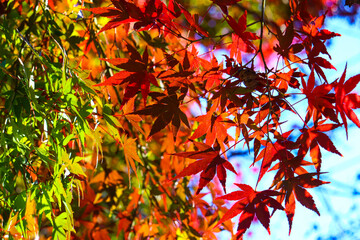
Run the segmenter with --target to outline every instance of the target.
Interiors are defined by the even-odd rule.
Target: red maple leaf
[[[230,108],[228,105],[232,104],[232,106],[236,105],[235,106],[239,107],[244,105],[243,101],[237,96],[240,95],[244,95],[253,92],[253,89],[248,88],[240,86],[239,86],[242,81],[243,80],[237,80],[233,81],[229,80],[224,82],[222,86],[218,91],[213,94],[212,99],[216,99],[219,98],[221,110],[225,110],[226,105],[229,109]]]
[[[282,194],[278,192],[273,190],[265,190],[260,192],[256,191],[248,185],[244,184],[236,184],[242,191],[236,191],[217,198],[217,199],[234,200],[238,200],[224,215],[220,220],[215,227],[232,218],[241,213],[237,230],[237,239],[240,239],[246,231],[250,226],[252,221],[256,215],[257,218],[268,232],[270,234],[269,224],[270,222],[270,215],[268,207],[271,207],[275,210],[284,210],[283,206],[277,201],[270,196],[278,196]]]
[[[303,92],[305,94],[308,101],[308,115],[306,121],[310,120],[311,116],[313,116],[314,122],[317,122],[321,116],[321,114],[335,122],[338,122],[334,109],[333,103],[335,102],[335,97],[333,93],[330,93],[334,87],[336,83],[326,84],[322,84],[315,87],[315,81],[314,70],[313,68],[306,84],[305,80],[302,76],[302,80]]]
[[[182,10],[181,11],[184,15],[186,19],[189,23],[197,32],[203,36],[208,37],[209,37],[209,35],[206,31],[201,28],[195,19],[189,12],[186,8],[181,5],[182,4],[177,3],[178,7]]]
[[[233,30],[234,30],[235,34],[239,36],[244,42],[245,44],[254,49],[255,49],[255,47],[252,42],[249,41],[252,40],[260,39],[259,38],[256,34],[249,32],[246,31],[247,26],[246,21],[247,15],[247,11],[245,11],[243,15],[239,18],[238,22],[236,22],[236,20],[230,16],[224,16],[225,19]]]
[[[295,198],[299,202],[305,207],[315,212],[319,215],[320,214],[310,193],[305,188],[313,188],[325,184],[330,183],[312,177],[319,174],[317,173],[306,173],[295,177],[289,178],[279,183],[276,189],[281,189],[280,192],[284,194],[278,196],[277,200],[281,203],[285,200],[285,211],[288,219],[289,225],[289,235],[291,232],[293,219],[295,212],[296,203],[295,202]]]
[[[198,194],[214,177],[216,173],[219,180],[223,187],[225,194],[226,192],[226,186],[225,188],[227,174],[226,173],[226,169],[231,171],[236,174],[237,174],[231,163],[223,158],[219,154],[219,147],[214,148],[208,145],[198,142],[194,142],[195,146],[200,150],[198,151],[186,152],[173,154],[171,155],[187,158],[193,159],[197,159],[197,161],[190,164],[184,169],[175,177],[170,180],[171,181],[179,178],[196,174],[200,172],[202,173],[200,175],[199,186],[195,194]]]
[[[138,53],[136,49],[129,44],[127,44],[127,48],[130,53],[130,58],[102,59],[118,67],[126,70],[127,71],[122,71],[115,74],[111,77],[107,79],[103,82],[94,86],[119,85],[127,83],[123,100],[121,106],[122,106],[133,97],[134,97],[140,89],[145,105],[148,94],[150,90],[150,83],[156,86],[159,86],[153,74],[148,71],[152,69],[148,62],[148,53],[146,47],[142,56]]]
[[[322,157],[319,146],[330,152],[337,154],[342,157],[342,155],[336,148],[328,136],[323,132],[332,130],[342,125],[339,124],[322,124],[326,121],[324,120],[311,128],[307,129],[301,129],[302,134],[297,141],[300,145],[298,153],[299,156],[305,156],[310,148],[310,155],[312,159],[313,163],[316,168],[318,173],[320,173],[320,170],[322,161]]]
[[[306,166],[313,165],[313,163],[304,160],[302,156],[296,156],[296,157],[292,154],[290,153],[288,157],[290,157],[288,159],[284,159],[278,163],[273,166],[269,171],[278,170],[275,175],[272,185],[272,187],[278,184],[283,178],[287,179],[291,178],[295,176],[295,174],[300,175],[308,173],[308,171],[302,166]]]
[[[300,72],[295,71],[298,69],[292,69],[288,72],[284,73],[277,73],[269,77],[269,78],[274,79],[274,80],[272,84],[273,86],[278,87],[281,92],[286,93],[288,89],[289,86],[296,89],[299,89],[300,86],[299,82],[296,78],[298,77],[305,76]]]
[[[147,30],[153,27],[157,27],[160,32],[160,27],[166,23],[169,27],[173,27],[172,21],[173,17],[177,17],[177,15],[160,0],[149,0],[144,7],[139,7],[133,3],[122,0],[111,0],[115,7],[103,7],[99,8],[83,9],[89,11],[90,11],[101,16],[106,17],[111,19],[100,31],[99,33],[110,29],[115,28],[123,24],[130,23],[134,23],[133,29],[139,31]]]
[[[224,112],[219,115],[215,114],[216,104],[214,104],[212,108],[204,115],[199,116],[194,119],[199,122],[199,126],[195,130],[193,134],[190,139],[194,140],[206,134],[206,144],[211,145],[218,141],[222,150],[225,151],[225,147],[224,143],[228,143],[228,140],[232,140],[232,137],[228,133],[229,128],[237,125],[233,121],[229,119],[230,113]]]
[[[307,36],[310,37],[315,38],[318,40],[327,40],[337,36],[341,36],[340,34],[329,31],[330,30],[322,29],[321,30],[319,29],[323,26],[325,18],[325,15],[322,15],[318,17],[314,17],[308,24],[304,24],[302,27],[302,29]]]
[[[184,96],[179,97],[173,92],[169,92],[168,96],[164,94],[162,98],[155,104],[148,106],[141,110],[136,111],[130,114],[146,115],[150,115],[153,117],[157,117],[152,127],[148,138],[161,130],[167,126],[171,121],[174,138],[176,137],[181,122],[183,122],[189,129],[190,127],[186,114],[181,111],[179,107],[182,100]]]
[[[355,93],[351,93],[360,81],[360,74],[357,75],[350,78],[345,82],[346,72],[346,67],[339,81],[336,85],[335,89],[336,103],[336,110],[340,115],[344,123],[347,137],[348,137],[348,128],[346,116],[360,128],[360,122],[356,115],[352,109],[360,108],[360,96]]]
[[[331,60],[330,54],[329,54],[325,45],[326,40],[328,40],[332,38],[341,35],[336,33],[329,31],[325,29],[320,30],[324,23],[325,15],[321,15],[323,16],[313,18],[309,24],[304,24],[302,29],[306,36],[307,37],[303,40],[303,44],[306,50],[308,57],[308,64],[310,68],[315,70],[325,81],[327,81],[324,73],[321,68],[332,69],[336,69],[329,61],[323,58],[318,56],[321,53],[328,55]]]
[[[242,0],[212,0],[213,3],[217,4],[226,15],[228,14],[227,7],[228,6],[236,4],[238,2]]]
[[[284,133],[281,135],[279,135],[277,141],[273,143],[269,141],[261,141],[261,144],[265,146],[264,147],[256,158],[254,162],[254,163],[262,159],[261,167],[260,170],[258,180],[257,182],[261,182],[260,181],[264,175],[268,170],[274,161],[278,160],[280,161],[288,159],[291,159],[293,156],[290,152],[289,150],[297,148],[297,144],[287,139],[291,133],[293,131],[289,131],[289,132]]]
[[[292,61],[293,62],[301,61],[299,57],[295,56],[294,54],[298,53],[303,50],[304,46],[302,44],[298,43],[292,44],[294,37],[294,30],[293,23],[294,22],[290,21],[286,29],[285,33],[282,33],[280,29],[278,29],[278,33],[277,36],[279,43],[273,48],[277,53],[283,57],[287,65],[289,64],[288,60]]]

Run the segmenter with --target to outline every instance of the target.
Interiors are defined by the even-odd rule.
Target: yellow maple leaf
[[[129,174],[129,179],[130,177],[130,166],[133,171],[134,171],[136,176],[137,176],[136,168],[134,160],[143,165],[143,163],[141,159],[139,157],[137,153],[136,140],[137,139],[131,138],[127,138],[125,135],[123,143],[123,148],[126,162]]]
[[[36,238],[36,237],[38,230],[38,225],[37,221],[35,217],[36,213],[36,203],[34,199],[31,199],[31,194],[28,194],[26,204],[25,217],[24,215],[27,225],[27,233],[29,238]]]

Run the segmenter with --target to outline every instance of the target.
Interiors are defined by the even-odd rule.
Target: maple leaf
[[[228,14],[227,6],[233,5],[242,0],[210,0],[214,3],[217,4],[226,15]]]
[[[259,102],[250,94],[256,91],[263,92],[264,88],[266,85],[266,81],[262,74],[257,73],[253,69],[246,67],[236,65],[233,64],[234,60],[226,56],[226,69],[220,71],[225,73],[238,80],[231,79],[223,82],[218,91],[213,95],[212,99],[216,99],[219,98],[221,110],[227,105],[228,109],[235,107],[242,107],[246,104],[247,106],[254,101]],[[244,95],[241,99],[238,95]],[[252,106],[248,107],[252,109]]]
[[[285,99],[290,96],[288,95],[277,95],[279,96],[271,97],[265,97],[261,98],[259,104],[260,110],[256,113],[254,124],[259,125],[265,120],[264,126],[272,120],[276,126],[277,125],[283,124],[279,122],[282,110],[282,109],[290,111],[294,113],[296,113],[288,102]]]
[[[256,34],[249,32],[246,31],[247,25],[246,26],[247,11],[245,11],[243,15],[239,18],[238,22],[236,22],[236,20],[229,15],[228,16],[224,16],[225,19],[233,30],[234,30],[235,34],[239,36],[244,42],[244,43],[250,47],[250,48],[255,49],[255,48],[254,44],[249,41],[252,40],[260,39],[259,38]]]
[[[172,128],[174,137],[175,139],[181,122],[182,122],[189,128],[191,128],[186,115],[181,111],[180,106],[180,101],[182,101],[184,96],[179,98],[174,92],[170,92],[168,96],[164,95],[158,102],[159,103],[148,106],[141,110],[139,110],[129,114],[147,115],[151,115],[153,117],[157,117],[152,127],[148,138],[150,137],[164,128],[171,122],[172,124]]]
[[[302,133],[296,142],[300,144],[298,155],[305,156],[310,148],[310,155],[318,173],[320,173],[321,163],[322,163],[321,154],[319,146],[330,152],[337,154],[342,157],[342,155],[336,148],[328,136],[323,132],[330,131],[342,125],[340,124],[322,124],[326,121],[324,120],[312,127],[313,128],[305,129],[300,130]]]
[[[220,70],[222,66],[220,65],[219,67],[219,64],[214,54],[212,54],[210,62],[204,59],[201,59],[201,66],[205,71],[203,75],[201,77],[201,81],[205,80],[205,89],[208,91],[219,85],[223,79]]]
[[[204,115],[199,116],[194,119],[199,122],[199,126],[195,130],[193,134],[190,138],[194,140],[206,134],[206,144],[210,145],[214,144],[217,139],[218,142],[222,150],[225,151],[224,143],[233,138],[226,132],[229,128],[237,125],[233,121],[229,119],[230,113],[225,112],[218,115],[215,112],[215,108],[218,106],[215,103],[212,108]]]
[[[336,85],[335,89],[336,107],[336,112],[340,114],[345,127],[346,133],[347,138],[348,136],[348,128],[347,121],[346,116],[360,128],[360,122],[356,115],[352,109],[360,108],[360,96],[355,93],[351,93],[360,81],[360,74],[352,77],[345,81],[346,73],[346,66],[344,71],[339,81]]]
[[[312,177],[319,174],[317,173],[306,173],[295,177],[289,178],[279,183],[276,189],[281,189],[280,192],[284,194],[278,196],[277,200],[281,203],[285,200],[285,211],[288,219],[289,225],[289,235],[290,235],[292,227],[293,218],[295,213],[295,206],[296,208],[295,198],[299,202],[305,207],[315,212],[319,215],[320,214],[310,193],[305,188],[313,188],[325,184],[330,183]]]
[[[250,47],[246,44],[244,42],[237,34],[232,34],[232,41],[229,45],[228,48],[230,52],[230,58],[235,58],[239,64],[240,63],[242,62],[242,57],[241,52],[253,53],[254,51],[254,49]]]
[[[258,184],[264,175],[268,170],[274,161],[279,160],[281,161],[285,159],[291,159],[293,156],[291,152],[289,150],[297,148],[297,144],[293,142],[288,140],[288,138],[292,131],[288,131],[288,132],[282,134],[277,137],[277,142],[273,143],[269,141],[262,141],[260,142],[264,147],[259,154],[254,160],[254,163],[262,159],[261,166],[257,182]]]
[[[134,23],[133,29],[139,31],[147,30],[155,26],[160,30],[161,25],[162,27],[164,22],[168,25],[172,26],[171,20],[172,18],[166,13],[169,11],[165,5],[159,0],[148,0],[146,6],[142,8],[137,6],[133,3],[122,0],[112,0],[112,2],[115,7],[103,7],[99,8],[83,9],[92,12],[101,16],[106,17],[111,19],[100,31],[99,33],[110,29],[115,28],[123,24],[130,23]]]
[[[303,44],[306,50],[308,57],[308,64],[310,69],[314,69],[327,83],[326,77],[321,67],[329,69],[336,69],[330,62],[323,58],[318,56],[321,53],[328,55],[331,60],[331,56],[327,51],[325,44],[325,41],[337,36],[340,36],[340,34],[334,33],[325,29],[321,30],[319,29],[324,25],[325,15],[321,15],[323,16],[313,18],[309,24],[304,24],[302,28],[303,32],[308,36],[303,40]]]
[[[236,174],[237,174],[234,168],[231,163],[220,156],[218,148],[214,148],[210,146],[203,143],[194,142],[195,146],[198,147],[199,151],[196,151],[180,153],[170,154],[172,155],[187,158],[194,159],[198,160],[188,165],[185,169],[184,169],[175,177],[170,180],[171,181],[179,178],[196,174],[200,172],[202,173],[200,175],[199,186],[195,194],[199,194],[202,189],[213,179],[216,173],[219,180],[223,187],[224,192],[226,193],[226,176],[227,178],[226,169],[227,169]]]
[[[209,37],[209,34],[200,27],[196,20],[195,16],[192,16],[186,8],[181,5],[182,4],[177,3],[177,5],[181,10],[181,11],[184,15],[186,19],[189,23],[197,32],[203,36],[208,37]]]
[[[321,68],[322,67],[328,69],[332,69],[336,70],[336,69],[330,62],[325,59],[321,57],[313,57],[314,53],[313,51],[308,54],[308,64],[310,68],[314,68],[315,71],[327,82],[326,76]]]
[[[122,106],[133,97],[135,96],[140,89],[145,105],[148,94],[150,90],[150,83],[156,86],[159,86],[154,75],[150,73],[151,67],[149,63],[147,46],[142,56],[138,53],[136,49],[129,44],[126,44],[127,48],[130,53],[130,58],[102,59],[118,67],[126,70],[127,71],[122,71],[115,74],[111,77],[107,79],[103,82],[99,84],[93,85],[96,86],[121,85],[128,82],[126,87],[124,97],[121,106]]]
[[[196,93],[195,87],[193,81],[194,83],[194,78],[193,74],[196,72],[192,69],[196,68],[196,64],[197,64],[194,56],[196,56],[198,52],[193,52],[188,54],[188,51],[185,51],[185,54],[182,63],[179,64],[179,71],[175,71],[174,69],[169,70],[160,72],[157,76],[157,78],[159,78],[164,82],[168,82],[170,88],[178,88],[182,87],[181,92],[187,91],[189,89]],[[176,60],[173,64],[176,64],[180,62]],[[168,55],[169,60],[171,60],[171,57],[170,59]],[[188,56],[190,55],[191,57]]]
[[[288,159],[284,159],[278,163],[273,166],[269,171],[279,170],[275,173],[274,180],[273,179],[272,187],[279,183],[283,178],[287,179],[291,178],[295,176],[294,174],[300,175],[308,173],[308,171],[302,166],[306,166],[313,165],[313,163],[304,160],[302,156],[295,156],[289,152]]]
[[[330,30],[322,29],[321,30],[319,29],[323,26],[325,18],[325,15],[320,15],[322,16],[312,18],[310,22],[308,24],[304,24],[302,27],[302,29],[307,36],[310,37],[315,38],[319,40],[327,40],[337,36],[341,36],[340,34],[329,31]]]
[[[135,165],[134,160],[143,165],[143,163],[139,157],[136,151],[137,151],[136,143],[136,139],[129,138],[125,136],[123,141],[122,143],[124,151],[125,158],[128,170],[129,176],[129,181],[130,179],[130,166],[133,171],[134,171],[136,176],[137,176],[136,166]]]
[[[285,61],[287,66],[289,65],[288,59],[289,60],[293,62],[301,62],[301,59],[294,54],[298,53],[304,49],[303,45],[299,43],[292,44],[294,37],[294,31],[293,22],[291,21],[288,25],[284,34],[283,34],[278,27],[278,32],[277,36],[279,43],[274,48],[275,51],[284,58]]]
[[[35,199],[32,199],[30,193],[27,197],[26,204],[25,212],[24,216],[26,223],[28,231],[28,233],[27,231],[28,236],[35,236],[39,229],[39,227],[35,217],[36,215],[36,204]]]
[[[255,215],[259,221],[268,232],[270,234],[269,224],[270,222],[270,215],[268,207],[271,207],[275,210],[284,210],[283,206],[276,200],[271,197],[274,196],[278,196],[282,194],[278,192],[273,190],[265,190],[260,192],[256,191],[248,185],[244,184],[236,184],[242,191],[236,191],[217,198],[217,199],[232,200],[238,200],[224,215],[220,220],[215,227],[216,227],[239,214],[241,214],[237,231],[236,235],[237,239],[241,238],[246,231],[250,226],[253,219],[254,219]]]
[[[232,81],[228,80],[230,81],[226,81],[223,85],[218,91],[213,94],[212,99],[216,99],[219,98],[221,110],[223,111],[228,104],[231,103],[237,107],[241,107],[244,105],[243,101],[236,95],[244,95],[253,92],[253,89],[248,88],[239,86],[239,83],[243,82],[240,80]]]
[[[302,73],[298,72],[295,71],[298,69],[292,69],[288,72],[284,73],[276,73],[276,74],[269,77],[270,78],[275,80],[272,83],[272,85],[278,87],[278,88],[282,93],[286,93],[288,89],[289,86],[295,89],[299,89],[300,85],[299,81],[295,78],[298,77],[304,76]]]
[[[143,120],[142,119],[139,115],[133,115],[129,113],[132,113],[134,111],[135,103],[135,98],[137,97],[132,97],[125,105],[124,103],[123,111],[123,115],[130,124],[138,131],[142,134],[145,135],[145,133],[142,128],[141,128],[138,123]]]
[[[246,89],[245,93],[243,88],[238,94],[252,95],[248,93],[250,93],[255,90],[256,90],[262,93],[267,83],[265,77],[264,79],[264,74],[258,73],[252,68],[249,68],[245,66],[240,66],[236,64],[233,64],[234,60],[235,59],[228,58],[226,55],[226,69],[225,69],[221,71],[233,77],[238,79],[240,80],[235,82],[237,83],[241,83],[245,86],[247,90]]]
[[[113,7],[102,7],[100,8],[82,9],[86,11],[91,11],[92,13],[97,14],[101,16],[111,18],[111,20],[101,29],[99,33],[116,27],[124,23],[130,22],[129,21],[130,16],[128,10],[127,12],[127,8],[130,8],[131,5],[134,5],[123,0],[119,0],[121,1],[113,1],[114,6],[115,4],[115,8]]]
[[[306,95],[308,102],[308,112],[309,116],[313,115],[314,122],[317,122],[319,119],[319,114],[321,114],[335,122],[338,122],[334,109],[333,103],[335,102],[335,95],[329,92],[335,87],[335,83],[327,84],[322,84],[315,87],[315,81],[314,70],[313,68],[306,84],[305,80],[302,76],[302,85],[303,87],[302,92]],[[306,119],[309,120],[309,118]]]

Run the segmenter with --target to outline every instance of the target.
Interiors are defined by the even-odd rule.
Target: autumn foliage
[[[258,221],[270,233],[272,216],[281,212],[287,217],[290,235],[297,203],[321,215],[308,189],[330,183],[322,180],[322,153],[326,151],[342,156],[329,136],[334,129],[343,128],[347,137],[352,122],[360,128],[360,122],[353,110],[360,107],[360,96],[353,91],[360,81],[360,75],[346,77],[346,68],[338,74],[327,50],[329,40],[341,36],[324,28],[325,15],[341,14],[337,1],[315,1],[310,4],[302,0],[278,1],[204,0],[155,0],[67,1],[0,0],[1,39],[0,63],[2,82],[0,86],[0,128],[1,183],[0,192],[0,238],[11,239],[115,239],[216,239],[220,231],[227,231],[236,239],[242,239],[252,223]],[[252,186],[245,179],[234,183],[232,179],[241,179],[240,164],[259,169],[256,185]],[[229,155],[237,149],[246,149],[248,163]],[[231,220],[237,215],[241,216],[235,228]],[[264,182],[264,176],[271,176],[272,182]],[[307,109],[302,109],[301,103],[307,104]]]

